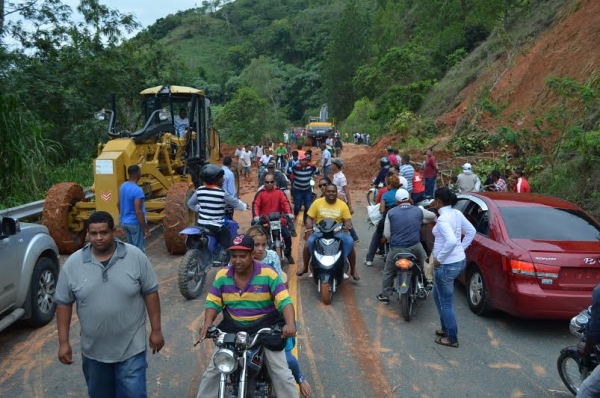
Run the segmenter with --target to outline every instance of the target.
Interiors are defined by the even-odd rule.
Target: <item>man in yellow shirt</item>
[[[360,278],[356,271],[356,253],[354,249],[354,240],[347,231],[352,228],[352,223],[350,211],[346,203],[337,198],[337,188],[333,183],[329,183],[325,189],[324,197],[315,200],[310,207],[307,214],[305,240],[307,240],[303,250],[303,268],[296,273],[300,276],[307,272],[311,253],[313,252],[313,245],[315,240],[323,235],[318,232],[312,234],[314,222],[318,223],[325,218],[329,218],[333,219],[337,222],[343,222],[346,230],[342,232],[338,232],[335,236],[342,240],[343,257],[350,263],[350,273],[354,280],[359,280]]]

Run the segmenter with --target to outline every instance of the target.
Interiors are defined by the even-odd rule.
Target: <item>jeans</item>
[[[351,252],[353,247],[354,241],[350,234],[343,232],[337,232],[334,236],[342,241],[342,253],[343,257],[347,260]],[[321,232],[313,232],[309,237],[307,241],[309,252],[312,256],[314,245],[315,240],[323,236]]]
[[[325,177],[329,178],[329,176],[331,169],[331,163],[330,165],[324,166],[322,168],[322,175]]]
[[[600,396],[600,365],[594,369],[594,370],[582,383],[579,388],[576,398],[592,398]]]
[[[146,359],[146,350],[121,362],[113,363],[104,363],[86,357],[82,355],[82,366],[85,379],[87,384],[88,392],[90,398],[147,398],[146,385],[146,370],[148,365]]]
[[[376,227],[375,231],[373,233],[369,247],[366,257],[366,261],[373,261],[378,247],[380,246],[380,241],[383,236],[384,225],[388,209],[387,208],[385,213],[384,213],[382,218]]]
[[[299,363],[297,359],[293,354],[291,351],[285,351],[285,352],[287,364],[290,369],[297,384],[300,384],[305,380],[300,368]]]
[[[210,234],[216,238],[219,244],[223,249],[227,249],[231,246],[232,240],[231,231],[225,226],[219,227],[209,224],[204,225],[200,225],[204,228],[208,230]],[[229,261],[230,254],[229,250],[226,250],[226,260]]]
[[[286,256],[291,255],[292,245],[290,230],[287,226],[282,226],[281,233],[285,244],[285,248],[284,255]]]
[[[273,351],[266,349],[264,351],[266,364],[272,381],[275,396],[280,397],[298,397],[295,381],[291,371],[289,368],[284,351]],[[202,378],[198,393],[196,398],[210,398],[217,397],[218,393],[220,377],[220,373],[211,360]]]
[[[432,178],[425,178],[425,195],[430,197],[434,197],[434,194],[436,182],[436,178],[434,177]]]
[[[127,238],[127,242],[137,247],[145,253],[145,242],[144,231],[141,225],[137,224],[121,224],[122,229],[124,230]]]
[[[312,193],[311,189],[304,190],[294,189],[292,193],[294,201],[294,215],[297,216],[300,212],[303,203],[304,204],[304,208],[303,223],[305,223],[307,218],[307,213],[312,203]]]
[[[453,302],[454,282],[464,269],[466,265],[466,260],[464,259],[455,263],[443,264],[434,269],[434,287],[433,292],[434,300],[440,316],[441,327],[446,333],[448,340],[452,343],[457,343],[457,324],[455,315]]]
[[[411,253],[417,257],[421,273],[424,269],[424,262],[426,257],[426,253],[421,243],[420,242],[414,245],[406,247],[391,247],[387,255],[384,268],[382,282],[382,293],[388,296],[394,293],[393,284],[394,286],[394,279],[397,273],[397,268],[394,262],[394,257],[399,253]]]

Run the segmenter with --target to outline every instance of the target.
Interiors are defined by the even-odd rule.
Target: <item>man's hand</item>
[[[311,230],[306,230],[304,234],[304,240],[306,241],[310,235],[311,235],[313,231]]]
[[[199,340],[201,343],[204,339],[205,340],[208,329],[213,325],[207,323],[202,326],[199,332]]]
[[[59,346],[58,357],[60,362],[68,365],[73,364],[72,353],[72,349],[69,343],[65,343],[61,343]]]
[[[164,338],[161,331],[159,330],[157,331],[152,331],[149,338],[149,345],[151,349],[152,347],[152,353],[154,354],[158,352],[163,348],[164,344]]]
[[[440,265],[440,263],[437,258],[434,258],[433,261],[433,266],[434,268],[438,268]]]
[[[286,323],[282,329],[282,336],[283,338],[287,338],[296,336],[296,330],[295,325],[287,325]]]
[[[146,240],[150,239],[151,235],[151,231],[148,229],[146,229],[144,235],[144,236]]]
[[[260,217],[254,217],[253,222],[256,224],[260,222]]]

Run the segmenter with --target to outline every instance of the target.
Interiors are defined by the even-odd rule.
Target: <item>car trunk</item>
[[[542,289],[573,291],[591,291],[600,281],[600,242],[577,242],[553,241],[513,240],[520,246],[529,251],[539,284]]]

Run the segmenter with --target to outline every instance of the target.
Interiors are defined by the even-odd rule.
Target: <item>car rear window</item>
[[[505,207],[507,208],[499,208],[503,218],[507,229],[508,235],[513,239],[522,239],[552,241],[600,241],[600,227],[588,216],[583,212],[579,210],[553,208],[549,207]]]

